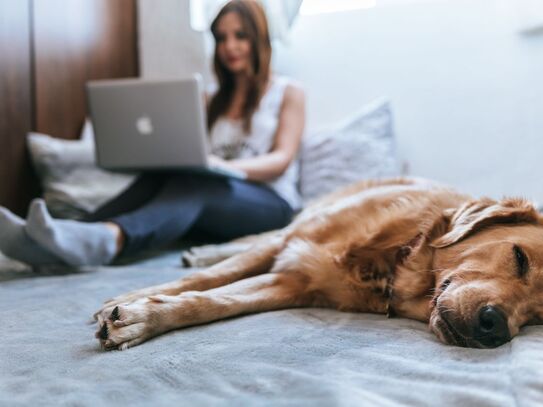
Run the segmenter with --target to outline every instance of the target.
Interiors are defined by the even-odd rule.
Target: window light
[[[300,14],[305,15],[327,13],[351,10],[376,7],[376,0],[304,0],[300,9]]]

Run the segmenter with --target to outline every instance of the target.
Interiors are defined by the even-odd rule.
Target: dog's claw
[[[104,324],[101,328],[99,332],[100,339],[105,340],[107,340],[108,336],[108,329],[107,324]]]
[[[111,313],[110,318],[111,321],[115,321],[119,319],[120,319],[119,311],[118,306],[116,306]]]

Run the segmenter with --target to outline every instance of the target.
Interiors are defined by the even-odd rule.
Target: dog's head
[[[447,232],[432,243],[435,248],[434,266],[437,274],[435,292],[431,305],[430,327],[443,342],[461,346],[489,348],[499,346],[507,342],[518,333],[521,325],[543,323],[543,223],[534,207],[522,199],[507,199],[500,202],[485,200],[469,202],[457,209],[448,211],[449,227]]]

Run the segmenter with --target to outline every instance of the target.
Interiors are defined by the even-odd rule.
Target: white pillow
[[[300,158],[300,190],[304,204],[349,183],[365,179],[400,175],[400,166],[396,157],[392,115],[390,104],[386,99],[379,99],[367,105],[347,120],[331,127],[308,135],[303,139]]]
[[[95,161],[94,136],[91,123],[87,121],[84,126],[80,140],[65,140],[38,133],[28,133],[27,138],[27,143],[30,153],[31,159],[39,177],[43,191],[43,196],[51,213],[56,217],[71,218],[79,218],[94,211],[103,204],[121,192],[133,182],[135,175],[109,172],[98,168]]]

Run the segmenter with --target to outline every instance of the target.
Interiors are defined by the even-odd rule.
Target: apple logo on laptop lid
[[[139,134],[144,136],[148,136],[152,134],[153,132],[153,126],[152,121],[150,117],[146,115],[143,115],[136,120],[136,128]]]

